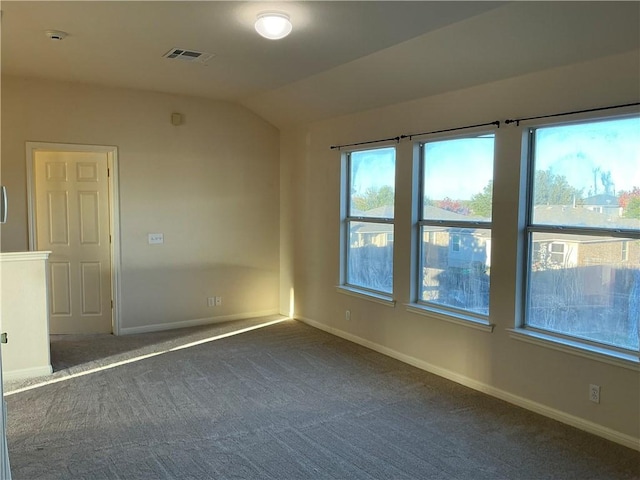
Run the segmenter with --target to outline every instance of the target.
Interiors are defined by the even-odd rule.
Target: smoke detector
[[[64,39],[68,34],[66,32],[54,30],[49,30],[45,31],[45,34],[50,40],[55,41],[60,41]]]

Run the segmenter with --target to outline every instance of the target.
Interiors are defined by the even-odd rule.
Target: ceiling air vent
[[[178,59],[189,62],[196,63],[205,63],[209,60],[214,57],[214,54],[195,51],[177,48],[173,48],[162,56],[171,59]]]

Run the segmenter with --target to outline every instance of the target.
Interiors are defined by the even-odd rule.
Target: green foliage
[[[534,199],[534,205],[567,205],[579,200],[582,198],[582,189],[576,189],[569,184],[565,176],[553,174],[550,169],[546,170],[539,170],[535,172]]]
[[[582,198],[582,190],[572,187],[564,176],[552,174],[550,170],[537,170],[535,176],[534,205],[563,205],[572,204],[574,200],[579,202]],[[480,193],[474,194],[469,201],[469,207],[472,214],[481,217],[487,218],[491,217],[492,207],[493,180],[489,182]]]
[[[640,198],[640,187],[634,187],[630,190],[622,190],[618,196],[618,201],[619,205],[623,208],[627,208],[631,200],[635,198]]]
[[[640,197],[633,197],[628,200],[627,205],[623,213],[623,217],[625,218],[640,219]]]
[[[364,212],[376,208],[384,206],[394,206],[394,189],[390,186],[383,186],[379,188],[371,187],[367,189],[363,195],[357,195],[352,197],[353,206],[358,210]]]
[[[473,195],[469,203],[471,213],[477,216],[487,218],[491,217],[492,209],[492,202],[493,182],[491,179],[488,184],[484,187],[482,192]]]

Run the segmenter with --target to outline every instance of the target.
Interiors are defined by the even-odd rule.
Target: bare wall
[[[11,198],[11,211],[8,222],[1,229],[3,251],[23,251],[28,249],[25,142],[29,141],[118,146],[119,163],[122,297],[121,302],[121,328],[132,331],[179,326],[180,322],[277,312],[279,305],[279,133],[275,128],[242,106],[190,97],[2,76],[2,179]],[[147,233],[164,233],[164,246],[147,245]],[[183,113],[185,123],[174,127],[170,121],[171,112]],[[207,307],[207,296],[223,296],[223,306]]]
[[[519,341],[510,337],[507,330],[514,327],[518,314],[517,297],[519,184],[521,171],[521,128],[504,126],[497,131],[494,188],[491,318],[496,330],[489,333],[408,312],[404,305],[410,301],[411,200],[412,147],[409,141],[400,142],[397,150],[395,257],[394,264],[395,308],[338,293],[335,288],[339,281],[340,177],[340,152],[329,149],[330,145],[393,137],[397,135],[448,128],[523,116],[548,114],[638,101],[640,80],[639,55],[637,51],[595,61],[542,72],[352,115],[282,130],[282,169],[291,171],[295,181],[283,185],[296,206],[283,212],[282,219],[294,233],[292,285],[282,287],[295,289],[295,317],[471,386],[629,445],[636,444],[640,435],[640,376],[637,368],[625,368]],[[602,402],[598,405],[589,402],[587,393],[590,382],[602,386]],[[345,309],[351,310],[351,320],[345,320]]]

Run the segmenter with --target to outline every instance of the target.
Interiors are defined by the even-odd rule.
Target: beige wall
[[[295,288],[295,313],[298,318],[461,382],[630,445],[640,437],[640,381],[638,369],[621,367],[513,339],[507,329],[513,328],[518,317],[517,303],[519,254],[518,227],[522,127],[502,126],[496,133],[496,153],[493,218],[491,322],[496,325],[493,334],[408,312],[404,305],[410,301],[411,200],[413,155],[411,142],[405,140],[398,145],[396,181],[395,286],[395,308],[338,293],[335,287],[339,281],[340,177],[340,153],[329,146],[525,116],[548,114],[639,101],[640,56],[637,51],[596,61],[515,78],[398,105],[284,130],[281,136],[282,170],[292,170],[295,182],[283,183],[283,194],[293,199],[294,207],[285,206],[281,219],[293,232],[294,244],[291,251],[294,275],[290,286],[283,281],[283,288]],[[601,385],[601,402],[598,406],[587,399],[589,383]],[[351,321],[345,320],[345,309],[351,310]]]
[[[214,317],[218,319],[277,312],[279,304],[279,142],[277,129],[243,107],[232,104],[187,97],[2,76],[2,183],[7,186],[11,208],[8,223],[1,227],[3,252],[28,250],[25,142],[30,141],[118,146],[119,162],[121,253],[121,328],[126,332],[163,328]],[[148,246],[147,233],[164,233],[165,245]],[[171,112],[182,112],[186,123],[176,127],[170,123]],[[223,296],[223,306],[207,307],[208,296]]]
[[[637,371],[514,340],[507,334],[517,317],[518,219],[521,129],[503,126],[497,133],[492,273],[491,321],[497,326],[491,334],[407,312],[403,304],[409,301],[412,146],[407,140],[398,146],[395,281],[395,308],[339,294],[335,290],[339,277],[340,154],[328,146],[508,118],[637,101],[640,69],[638,51],[598,61],[502,81],[390,107],[283,130],[279,142],[277,130],[242,107],[195,98],[2,77],[2,180],[11,195],[11,216],[2,229],[2,251],[18,251],[27,249],[25,141],[116,145],[119,151],[122,248],[122,327],[135,330],[173,326],[196,319],[241,315],[253,312],[289,311],[293,294],[298,317],[464,383],[580,425],[629,440],[640,437],[640,379]],[[598,406],[586,400],[589,382],[602,386],[602,402]],[[165,244],[160,247],[147,246],[147,233],[164,232]],[[206,306],[206,296],[223,295],[225,304],[214,311]],[[187,122],[178,128],[171,125],[168,116],[175,110],[184,114]],[[344,321],[346,308],[352,311],[351,321]]]

